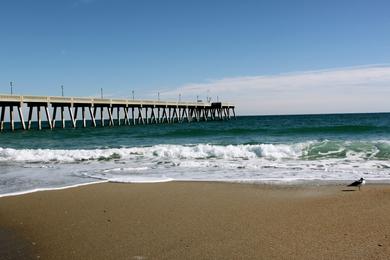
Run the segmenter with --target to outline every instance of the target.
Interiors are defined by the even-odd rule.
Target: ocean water
[[[55,189],[98,182],[161,182],[175,180],[221,181],[289,183],[306,182],[347,181],[362,177],[374,182],[390,182],[390,114],[386,113],[373,114],[302,115],[292,116],[262,116],[240,117],[236,120],[199,122],[176,124],[125,126],[117,127],[21,131],[0,133],[0,196],[30,192],[36,190]]]

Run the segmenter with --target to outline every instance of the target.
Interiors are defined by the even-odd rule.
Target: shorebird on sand
[[[365,180],[364,178],[360,178],[360,179],[348,185],[348,187],[357,187],[359,188],[359,192],[360,190],[361,185],[363,185],[365,184]]]

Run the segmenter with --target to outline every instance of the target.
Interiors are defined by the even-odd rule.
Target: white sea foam
[[[103,172],[135,172],[148,170],[148,167],[122,167],[120,168],[116,168],[104,170]]]
[[[0,148],[0,194],[16,194],[56,187],[66,187],[79,183],[89,183],[97,181],[124,182],[136,183],[163,182],[177,180],[213,181],[266,182],[287,182],[305,180],[349,180],[361,177],[371,180],[390,180],[390,145],[389,141],[353,142],[308,141],[300,143],[286,144],[220,145],[203,144],[191,145],[158,145],[146,147],[94,149],[89,150],[27,149]]]
[[[143,156],[151,158],[184,159],[206,159],[210,158],[229,159],[241,158],[246,159],[261,157],[271,159],[296,158],[302,155],[304,148],[311,144],[310,142],[306,143],[287,145],[282,144],[278,145],[270,144],[248,145],[231,145],[225,146],[202,144],[192,146],[174,145],[158,145],[150,147],[119,148],[105,149],[81,150],[83,149],[73,150],[45,149],[24,149],[0,148],[0,161],[12,162],[74,162],[92,160],[127,159],[131,159]]]
[[[70,188],[80,187],[93,184],[104,183],[109,182],[106,180],[100,180],[102,181],[97,181],[85,183],[76,184],[74,185],[70,185],[58,187],[37,188],[35,189],[26,190],[15,192],[0,194],[0,197],[4,197],[21,195],[31,193],[43,191],[60,190],[62,190]]]
[[[317,142],[310,141],[306,142],[289,144],[266,144],[244,145],[229,145],[225,146],[219,145],[202,144],[194,145],[157,145],[149,147],[118,148],[96,149],[87,150],[85,149],[70,150],[52,149],[26,149],[0,148],[0,162],[39,162],[43,163],[58,162],[76,162],[100,160],[130,160],[142,158],[155,159],[182,159],[186,160],[193,159],[222,159],[229,160],[242,159],[246,160],[258,158],[270,160],[285,160],[283,159],[298,160],[307,157],[307,159],[322,159],[322,158],[343,156],[350,159],[367,159],[374,158],[380,153],[390,158],[390,145],[387,141],[367,142],[327,142],[329,141]]]
[[[108,180],[110,182],[131,183],[156,183],[169,182],[175,180],[172,178],[162,177],[158,177],[138,176],[122,176],[120,177],[112,177],[105,180]]]

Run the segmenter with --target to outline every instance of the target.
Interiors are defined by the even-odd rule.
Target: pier
[[[117,99],[72,97],[38,96],[0,95],[0,131],[7,129],[13,131],[17,129],[27,130],[32,129],[34,124],[36,129],[50,128],[49,129],[70,127],[75,128],[82,127],[113,126],[147,124],[180,123],[184,122],[216,120],[229,120],[236,117],[235,112],[235,107],[232,103],[218,102],[204,102],[200,101],[196,102],[141,100]],[[9,117],[7,121],[5,117],[7,113]],[[43,112],[45,121],[43,121],[42,111]],[[69,120],[71,124],[65,124]]]

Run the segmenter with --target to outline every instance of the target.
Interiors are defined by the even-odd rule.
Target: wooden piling
[[[184,116],[186,112],[186,108],[184,108],[181,113],[181,122],[183,122],[185,118],[185,116]]]
[[[54,106],[53,109],[52,125],[53,128],[55,128],[56,124],[56,120],[57,106]]]
[[[138,124],[145,124],[145,123],[142,111],[142,107],[138,107]]]
[[[18,109],[19,117],[22,127],[23,130],[26,130],[26,128],[23,115],[22,107],[20,106],[18,106]]]
[[[193,110],[192,108],[188,108],[188,112],[187,110],[188,114],[188,117],[187,115],[188,121],[189,124],[192,120],[192,116]]]
[[[100,116],[101,126],[103,127],[105,123],[104,122],[104,114],[103,107],[100,107]]]
[[[46,118],[50,129],[53,129],[53,127],[49,112],[49,110],[48,106],[45,106]]]
[[[166,122],[167,123],[168,123],[167,112],[166,113],[166,108],[163,108],[162,119],[162,123]]]
[[[3,106],[1,108],[0,124],[0,131],[3,131],[4,129],[4,124],[5,112],[5,108],[7,107]]]
[[[92,126],[95,127],[96,127],[96,123],[95,116],[96,113],[92,111],[92,107],[87,107],[89,108],[90,118],[91,116]]]
[[[137,124],[136,123],[135,115],[134,111],[134,107],[132,107],[132,117],[133,125]]]
[[[130,125],[129,116],[128,109],[130,108],[126,107],[125,107],[123,108],[124,112],[124,121],[125,119],[124,124],[126,125]]]
[[[73,128],[76,128],[76,124],[74,116],[72,109],[72,107],[70,106],[68,106],[69,115],[72,123]]]
[[[78,113],[78,107],[76,107],[78,106],[74,107],[74,121],[75,127],[77,127],[77,123]]]
[[[9,106],[10,118],[10,128],[13,132],[15,130],[14,119],[14,111],[13,113],[14,106],[12,105]]]
[[[120,107],[117,107],[116,112],[117,110],[117,125],[120,126],[121,125],[120,112]]]
[[[108,107],[107,108],[107,109],[109,117],[109,122],[110,120],[109,124],[110,126],[114,126],[114,122],[112,114],[112,108]]]
[[[41,111],[41,107],[39,104],[37,107],[37,113],[38,125],[38,129],[41,130],[42,130],[42,124]]]
[[[145,119],[147,125],[149,123],[148,112],[148,107],[145,107]]]
[[[61,106],[61,114],[62,128],[65,128],[66,125],[65,124],[64,110],[64,106]]]
[[[175,119],[178,123],[178,119],[177,112],[176,108],[173,108],[172,121],[172,123],[175,123]]]
[[[86,119],[85,112],[85,108],[86,107],[82,106],[82,123],[83,121],[82,125],[83,123],[83,128],[86,128]]]
[[[32,120],[33,106],[29,106],[29,110],[28,121],[28,129],[32,128],[31,127]]]
[[[151,125],[152,123],[156,123],[155,120],[154,108],[152,107],[151,109],[150,120]]]

